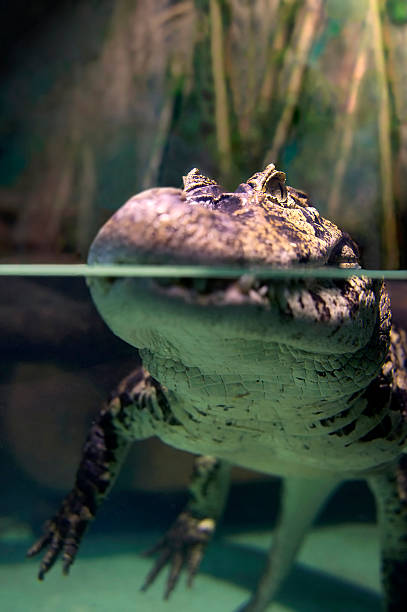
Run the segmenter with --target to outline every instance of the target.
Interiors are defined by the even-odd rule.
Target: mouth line
[[[149,282],[143,288],[159,299],[163,298],[173,300],[180,300],[193,306],[236,306],[240,305],[257,306],[268,309],[280,302],[281,294],[284,290],[295,290],[316,291],[328,281],[336,284],[342,280],[338,277],[330,278],[329,272],[326,276],[293,276],[273,278],[261,278],[255,272],[244,274],[240,277],[234,276],[227,277],[227,271],[224,276],[209,277],[203,276],[152,276],[143,278]],[[360,268],[352,261],[344,261],[325,264],[324,268],[335,270],[339,268]],[[117,277],[109,277],[108,282],[113,285],[116,281]],[[347,281],[345,276],[342,281]]]
[[[282,292],[287,291],[303,290],[315,293],[328,282],[329,286],[333,281],[336,286],[341,283],[341,279],[327,279],[314,277],[278,279],[272,278],[259,278],[254,274],[245,274],[239,277],[156,277],[150,279],[150,286],[153,292],[161,296],[171,299],[181,299],[185,302],[190,304],[214,306],[233,305],[256,305],[268,309],[274,304],[279,304]],[[350,262],[347,267],[354,267]],[[335,268],[338,266],[326,266]],[[345,283],[346,278],[342,278]]]
[[[151,280],[153,289],[160,294],[170,297],[183,299],[189,303],[194,303],[202,305],[213,304],[254,304],[266,306],[270,306],[270,292],[272,283],[267,281],[258,279],[250,275],[244,275],[237,278],[195,278],[191,277],[169,278],[155,278]]]

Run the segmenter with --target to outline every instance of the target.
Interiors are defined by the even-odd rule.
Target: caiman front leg
[[[160,386],[143,368],[139,368],[123,380],[112,394],[110,400],[103,408],[90,430],[83,449],[82,457],[77,473],[74,487],[64,500],[57,514],[46,523],[43,536],[28,550],[27,556],[31,557],[48,548],[41,562],[38,576],[41,581],[60,555],[62,555],[63,571],[66,575],[75,558],[83,535],[112,486],[119,471],[132,441],[154,435],[154,419],[164,420],[170,411],[165,395]]]
[[[188,586],[191,586],[194,577],[199,568],[205,549],[213,534],[217,523],[223,512],[229,487],[230,466],[225,462],[210,456],[200,456],[196,458],[189,488],[189,499],[185,508],[164,536],[147,554],[161,553],[159,558],[148,575],[142,588],[144,591],[152,583],[165,565],[169,564],[170,569],[165,589],[164,598],[168,598],[178,582],[182,569],[186,568]]]
[[[385,603],[384,608],[386,612],[405,612],[407,608],[407,457],[402,455],[398,465],[389,469],[384,473],[378,474],[369,478],[368,482],[375,496],[381,545],[381,561],[382,579],[385,595]]]

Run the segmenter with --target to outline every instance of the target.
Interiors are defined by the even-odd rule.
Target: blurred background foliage
[[[272,160],[287,173],[289,184],[307,191],[321,212],[349,231],[361,245],[365,264],[370,267],[406,267],[407,169],[407,4],[405,0],[66,0],[56,4],[46,0],[32,3],[15,0],[4,15],[1,47],[0,150],[0,256],[3,261],[84,261],[91,238],[107,217],[135,192],[156,185],[180,186],[182,175],[195,165],[230,189]]]

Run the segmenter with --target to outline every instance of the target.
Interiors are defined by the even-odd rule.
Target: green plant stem
[[[292,66],[285,95],[285,105],[276,129],[272,145],[264,157],[264,165],[273,162],[277,162],[279,154],[283,145],[286,141],[288,132],[291,125],[294,112],[300,94],[303,76],[309,53],[321,15],[323,7],[323,0],[305,0],[304,5],[299,17],[301,21],[301,28],[297,38],[296,46],[292,51],[292,56],[290,59]]]
[[[210,0],[211,47],[212,72],[214,82],[215,104],[215,117],[216,133],[220,162],[221,179],[227,179],[231,168],[231,150],[227,95],[226,81],[224,59],[223,36],[222,18],[220,9],[219,0]]]
[[[355,114],[357,109],[360,86],[366,71],[367,59],[367,53],[366,36],[368,28],[365,25],[365,30],[361,36],[359,49],[351,78],[348,97],[343,121],[338,121],[337,129],[340,135],[339,151],[335,165],[331,190],[329,195],[327,208],[330,217],[334,218],[338,211],[341,192],[345,173],[347,166],[354,137],[354,130]]]
[[[369,0],[370,16],[372,27],[374,53],[380,97],[379,104],[378,126],[379,134],[380,171],[382,195],[383,242],[384,258],[384,268],[397,268],[399,264],[399,248],[398,244],[393,187],[393,171],[391,143],[391,116],[388,83],[386,72],[385,53],[381,20],[380,15],[382,0]]]

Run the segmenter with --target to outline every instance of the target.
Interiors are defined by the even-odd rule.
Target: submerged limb
[[[175,522],[161,540],[145,554],[161,553],[145,580],[141,590],[146,590],[165,566],[169,564],[169,572],[165,588],[164,599],[168,598],[178,582],[181,572],[185,568],[188,580],[188,586],[190,586],[202,559],[205,549],[215,530],[215,521],[208,518],[202,519],[192,516],[189,512],[185,511],[178,516]]]
[[[328,498],[338,484],[338,479],[330,478],[314,480],[290,477],[283,480],[283,487],[280,514],[272,545],[269,551],[266,565],[255,592],[248,604],[241,608],[240,612],[262,612],[272,600],[292,566],[293,562],[307,532],[323,504]]]
[[[369,485],[373,492],[376,500],[377,514],[381,543],[381,562],[382,578],[385,594],[385,612],[405,612],[407,599],[407,493],[406,489],[407,475],[407,464],[406,457],[402,456],[398,465],[389,469],[384,473],[371,476],[368,480]]]
[[[188,586],[191,586],[194,577],[199,568],[205,549],[215,530],[217,522],[223,511],[229,487],[230,465],[211,456],[201,456],[196,459],[189,488],[189,500],[185,508],[168,531],[147,554],[161,553],[142,586],[142,590],[146,590],[165,566],[169,565],[169,573],[165,589],[164,598],[168,598],[178,582],[182,569],[186,570]]]
[[[120,469],[134,435],[134,422],[139,411],[141,424],[143,415],[163,404],[164,396],[158,385],[143,368],[139,368],[123,379],[111,396],[110,400],[103,408],[90,429],[84,447],[74,486],[70,493],[65,497],[59,510],[44,526],[44,535],[27,551],[27,556],[32,557],[47,548],[41,562],[38,577],[41,581],[60,555],[62,555],[63,571],[66,575],[75,558],[83,536],[89,524],[94,518],[99,507],[111,488]],[[148,424],[140,425],[140,437],[148,437]]]

